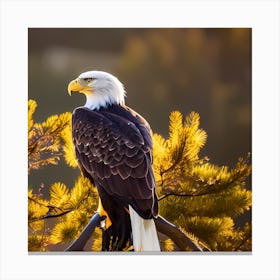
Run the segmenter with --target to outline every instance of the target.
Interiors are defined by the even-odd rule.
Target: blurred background
[[[28,32],[29,51],[28,56],[28,82],[29,98],[36,100],[38,104],[37,110],[34,116],[35,121],[41,122],[51,115],[71,111],[76,107],[84,105],[85,97],[81,94],[74,95],[70,98],[67,93],[67,84],[82,72],[90,70],[103,70],[116,75],[125,86],[127,93],[126,104],[144,116],[149,122],[154,132],[160,133],[166,138],[168,134],[169,113],[174,110],[179,110],[185,115],[195,110],[201,117],[201,127],[208,133],[208,139],[206,145],[202,150],[201,157],[208,156],[212,163],[232,167],[240,156],[245,157],[251,150],[251,129],[252,91],[251,78],[252,70],[251,65],[251,28],[181,28],[177,29],[105,28],[31,28]],[[50,166],[37,171],[31,171],[29,178],[29,186],[36,191],[43,183],[46,189],[56,181],[64,182],[69,187],[73,186],[79,172],[67,167],[62,160],[58,166]]]

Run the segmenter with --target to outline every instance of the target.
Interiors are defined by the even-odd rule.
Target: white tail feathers
[[[136,251],[160,251],[160,247],[156,229],[155,224],[153,219],[144,219],[138,215],[136,211],[129,205],[129,209],[132,228],[133,244],[135,252]]]

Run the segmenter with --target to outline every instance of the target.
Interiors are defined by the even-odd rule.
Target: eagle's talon
[[[99,226],[102,230],[106,230],[107,229],[106,224],[106,216],[101,216],[100,221],[100,225]]]
[[[98,213],[101,219],[100,224],[100,228],[105,230],[109,228],[110,227],[112,223],[110,219],[110,218],[105,210],[104,209],[100,198],[99,196],[99,201],[98,208],[96,212]],[[104,224],[105,222],[105,226]]]
[[[106,222],[107,221],[103,220],[101,221],[100,222],[100,228],[104,230],[106,230]]]

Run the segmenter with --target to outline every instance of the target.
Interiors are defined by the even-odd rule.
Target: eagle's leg
[[[100,227],[104,229],[108,229],[112,224],[111,220],[108,214],[103,207],[100,197],[99,196],[99,201],[98,208],[96,212],[98,213],[100,217],[104,217],[105,215],[105,219],[103,219],[100,223]]]

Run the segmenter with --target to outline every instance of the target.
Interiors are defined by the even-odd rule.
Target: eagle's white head
[[[94,109],[98,110],[102,107],[106,107],[112,104],[117,104],[124,105],[125,90],[121,82],[114,76],[106,72],[100,71],[90,71],[82,73],[79,77],[69,83],[68,88],[68,92],[70,96],[73,92],[77,92],[84,93],[87,99],[86,102],[85,107],[94,110]]]

